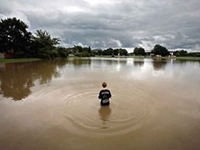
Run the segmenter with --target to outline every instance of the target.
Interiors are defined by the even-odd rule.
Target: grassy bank
[[[0,63],[10,63],[21,62],[25,62],[38,61],[42,59],[34,58],[24,58],[10,59],[6,59],[0,58]]]
[[[176,60],[185,60],[196,61],[200,61],[200,57],[176,57]]]

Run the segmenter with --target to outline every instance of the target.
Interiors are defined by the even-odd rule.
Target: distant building
[[[0,58],[6,58],[4,59],[11,58],[13,57],[13,52],[11,51],[7,53],[0,53]]]
[[[156,55],[157,58],[161,58],[163,56],[159,55]]]
[[[4,54],[2,53],[0,53],[0,58],[4,58]]]
[[[170,55],[173,56],[174,55],[174,51],[169,51]]]
[[[70,54],[67,56],[72,57],[74,56],[74,54]]]

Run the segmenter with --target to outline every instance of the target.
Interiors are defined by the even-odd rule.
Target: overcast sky
[[[17,17],[29,25],[29,29],[33,34],[37,29],[47,30],[52,36],[61,38],[61,44],[66,47],[72,47],[73,45],[90,46],[92,49],[97,48],[105,49],[110,47],[115,48],[125,48],[131,52],[136,47],[143,47],[147,51],[152,49],[155,44],[160,44],[170,50],[181,49],[197,51],[200,51],[200,0],[119,0],[0,0],[0,18],[5,19],[8,17]]]

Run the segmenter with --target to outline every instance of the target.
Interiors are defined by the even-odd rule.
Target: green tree
[[[170,54],[168,50],[166,50],[168,49],[160,45],[155,45],[152,51],[152,53],[154,53],[156,55],[166,56]]]
[[[28,50],[30,49],[31,37],[31,33],[27,31],[28,27],[24,22],[18,19],[14,18],[10,18],[3,20],[1,18],[0,25],[0,52],[2,52],[6,53],[10,52],[14,54],[21,54],[26,55]]]
[[[183,50],[179,51],[175,51],[174,54],[176,56],[187,56],[188,52],[187,54],[187,51]]]
[[[146,53],[144,49],[145,48],[139,47],[140,48],[136,47],[134,50],[134,54],[137,55],[142,55],[142,56],[146,55]]]
[[[75,56],[82,57],[87,57],[94,56],[94,54],[91,49],[90,47],[84,47],[78,46],[74,46],[74,48],[73,49],[75,50],[73,50],[75,55]]]
[[[109,48],[105,50],[102,52],[102,55],[110,55],[114,56],[114,52],[112,48]]]
[[[77,53],[82,53],[83,52],[83,48],[80,46],[74,46],[74,48],[73,48],[76,54]]]
[[[200,52],[191,52],[187,54],[187,56],[194,57],[200,57]]]
[[[126,49],[118,48],[120,49],[116,49],[112,52],[114,52],[114,55],[120,55],[123,56],[121,55],[126,56],[128,55],[128,51]]]
[[[36,32],[36,36],[33,36],[34,45],[33,48],[35,49],[35,53],[36,57],[51,59],[52,59],[58,56],[58,52],[56,50],[55,45],[59,44],[60,39],[58,38],[52,38],[50,35],[47,31],[37,30]]]
[[[101,49],[98,49],[94,50],[95,55],[101,56],[103,52]]]
[[[67,49],[63,47],[57,47],[57,50],[59,57],[64,58],[68,57],[68,53],[69,53]]]

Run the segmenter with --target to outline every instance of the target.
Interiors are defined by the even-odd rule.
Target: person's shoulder
[[[104,92],[109,91],[108,89],[101,89],[100,92]]]
[[[103,89],[99,91],[102,92],[109,91],[110,93],[110,90],[108,89]]]
[[[102,89],[99,91],[102,92],[106,90]]]
[[[110,92],[110,90],[108,89],[106,89],[104,90]]]

